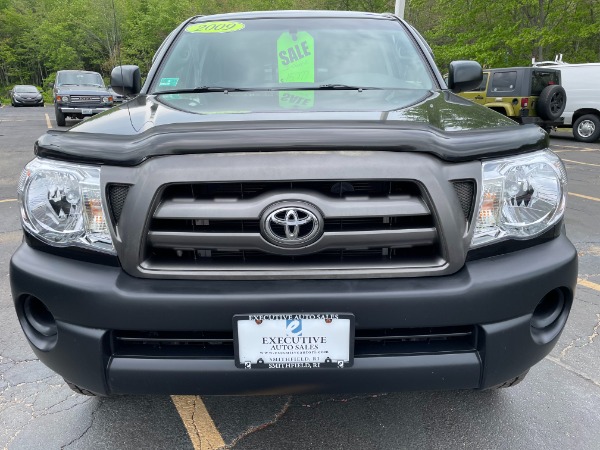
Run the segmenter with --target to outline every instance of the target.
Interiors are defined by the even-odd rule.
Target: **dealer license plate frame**
[[[277,313],[237,314],[233,316],[233,329],[235,364],[237,368],[246,369],[274,369],[286,370],[316,368],[345,368],[352,367],[354,360],[355,317],[352,313],[310,313],[302,312],[300,313]],[[285,321],[289,318],[294,318],[299,316],[304,320],[323,320],[324,326],[326,322],[324,317],[332,317],[332,320],[348,320],[348,359],[341,362],[338,360],[325,359],[324,361],[304,363],[286,363],[268,362],[258,360],[257,362],[240,361],[240,344],[239,340],[240,336],[238,325],[239,321],[256,321],[258,317],[281,317],[277,319],[265,319],[268,320],[276,320]],[[317,316],[317,319],[311,319],[311,316]]]

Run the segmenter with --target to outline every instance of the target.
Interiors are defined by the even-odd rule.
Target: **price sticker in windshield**
[[[315,53],[314,38],[307,32],[302,31],[295,33],[284,32],[279,38],[277,42],[278,65],[279,83],[314,83],[315,79]],[[314,106],[314,91],[290,91],[290,92],[279,92],[279,103],[281,107],[295,109],[308,109]]]
[[[293,34],[286,32],[281,35],[277,42],[278,62],[279,82],[284,83],[297,82],[310,83],[314,83],[315,63],[314,39],[309,33],[302,31]]]

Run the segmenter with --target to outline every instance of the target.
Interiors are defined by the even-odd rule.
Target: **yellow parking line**
[[[15,199],[2,199],[4,200],[0,200],[0,203],[11,202],[15,202],[19,200]]]
[[[563,161],[566,162],[583,165],[593,166],[596,167],[600,167],[600,164],[587,163],[583,162],[575,161],[562,158]]]
[[[53,128],[49,117],[48,113],[45,113],[45,116],[48,129],[52,129]]]
[[[555,144],[557,145],[552,145],[553,147],[557,147],[569,149],[574,149],[580,151],[597,151],[600,149],[596,148],[585,147],[573,146],[565,145]]]
[[[600,291],[600,284],[595,283],[590,281],[579,278],[578,277],[577,283],[583,286],[593,289],[597,291]]]
[[[195,450],[214,450],[222,448],[226,445],[220,433],[216,427],[201,398],[198,396],[180,396],[174,395],[171,398],[180,416],[189,436]]]
[[[596,201],[600,202],[600,198],[579,194],[571,192],[568,193],[568,194],[576,197],[583,198],[589,200]]]

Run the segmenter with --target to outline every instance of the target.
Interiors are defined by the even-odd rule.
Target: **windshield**
[[[14,92],[27,93],[39,93],[39,92],[35,86],[15,86],[14,88]]]
[[[67,85],[79,85],[100,86],[104,87],[104,83],[100,74],[93,72],[63,72],[58,74],[57,84],[58,86]]]
[[[397,21],[380,19],[314,18],[280,19],[251,19],[222,22],[200,22],[188,25],[180,35],[161,66],[150,90],[154,93],[183,91],[210,87],[253,90],[324,89],[356,87],[379,89],[430,90],[433,84],[431,76],[420,53],[402,26]]]

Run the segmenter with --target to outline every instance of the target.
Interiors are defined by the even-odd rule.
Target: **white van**
[[[575,140],[586,142],[596,142],[600,137],[600,63],[590,63],[588,64],[562,64],[552,65],[553,69],[561,70],[561,83],[567,94],[567,100],[566,107],[562,115],[565,126],[572,127]]]

